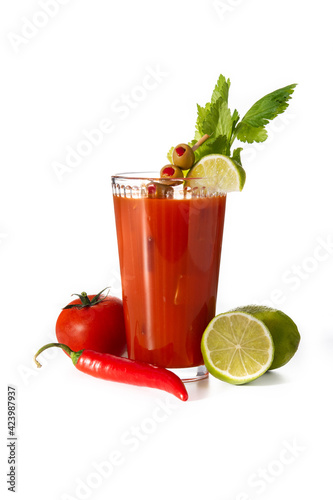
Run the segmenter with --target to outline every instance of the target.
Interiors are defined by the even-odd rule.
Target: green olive
[[[187,144],[179,144],[174,148],[172,158],[174,164],[184,170],[186,170],[190,169],[193,165],[195,160],[195,156],[193,151],[191,147]]]
[[[178,178],[183,178],[183,171],[178,167],[176,165],[168,164],[163,167],[160,172],[160,177],[163,178],[169,179]]]

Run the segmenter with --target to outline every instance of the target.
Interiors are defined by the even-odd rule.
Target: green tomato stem
[[[91,304],[90,300],[86,292],[82,292],[79,296],[81,300],[82,304],[82,305],[87,306]]]

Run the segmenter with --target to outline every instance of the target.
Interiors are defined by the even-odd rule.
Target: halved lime
[[[217,189],[223,192],[241,191],[244,185],[246,177],[244,169],[230,158],[226,156],[218,154],[211,154],[204,157],[198,162],[188,171],[186,184],[192,188],[205,186],[208,189]]]
[[[300,334],[296,325],[292,319],[283,312],[279,310],[264,306],[254,305],[236,308],[235,311],[248,313],[264,323],[269,330],[274,342],[274,359],[269,369],[271,370],[279,368],[289,362],[296,352],[300,342]]]
[[[201,348],[205,364],[209,372],[214,376],[224,381],[234,384],[243,384],[256,379],[268,370],[274,358],[274,347],[273,340],[269,331],[263,322],[247,313],[239,312],[230,312],[217,315],[208,325],[203,335],[201,343]]]

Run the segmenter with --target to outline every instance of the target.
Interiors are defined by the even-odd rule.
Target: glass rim
[[[169,180],[176,181],[180,181],[196,179],[196,180],[201,179],[205,179],[205,177],[179,177],[169,178],[159,176],[157,171],[145,171],[143,172],[123,172],[110,175],[112,180],[118,180],[122,179],[129,180],[158,181],[164,181]]]

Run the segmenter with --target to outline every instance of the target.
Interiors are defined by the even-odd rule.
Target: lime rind
[[[268,329],[263,322],[247,313],[239,312],[234,312],[230,313],[224,313],[217,316],[209,323],[203,335],[201,343],[201,348],[205,364],[209,372],[218,379],[237,385],[243,384],[253,381],[265,373],[270,367],[274,358],[274,345],[272,337]]]
[[[288,363],[297,352],[301,338],[299,331],[296,324],[290,317],[280,310],[266,306],[252,305],[240,307],[228,312],[244,312],[252,315],[265,324],[269,330],[274,342],[274,359],[270,368],[270,371],[281,367]]]

